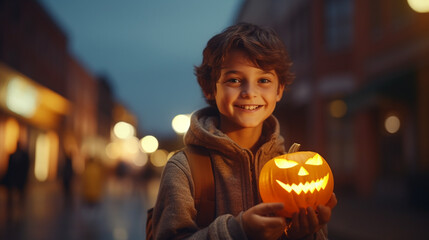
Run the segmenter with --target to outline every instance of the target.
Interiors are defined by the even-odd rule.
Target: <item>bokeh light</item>
[[[6,91],[6,104],[9,109],[14,112],[22,116],[29,118],[33,116],[37,108],[38,102],[38,92],[36,88],[30,84],[25,81],[18,78],[14,78],[8,83]]]
[[[331,102],[329,106],[329,110],[332,117],[336,118],[340,118],[344,116],[347,112],[347,107],[346,103],[342,100],[335,100]]]
[[[155,166],[157,167],[161,167],[165,166],[166,163],[168,159],[168,153],[167,151],[162,149],[159,149],[157,150],[151,154],[150,159],[151,163]]]
[[[168,160],[177,152],[175,151],[171,151],[173,152],[169,152],[167,156],[167,160]]]
[[[106,147],[106,155],[111,159],[116,159],[120,157],[121,155],[121,147],[119,143],[120,142],[110,142]]]
[[[393,115],[389,116],[385,119],[385,127],[386,131],[392,134],[396,133],[400,128],[400,120],[397,116]]]
[[[44,134],[41,134],[37,136],[36,144],[35,159],[34,172],[36,179],[40,181],[44,181],[48,178],[49,168],[49,148],[50,148],[48,135]]]
[[[143,137],[140,141],[141,146],[143,151],[147,153],[151,153],[155,152],[158,148],[159,144],[157,139],[153,136],[150,135]]]
[[[411,8],[415,11],[420,13],[424,13],[429,12],[429,0],[408,0],[408,3]]]
[[[135,132],[134,128],[131,124],[121,121],[117,123],[116,123],[113,129],[115,136],[121,139],[126,139],[131,137],[134,136]]]
[[[42,181],[48,180],[56,177],[57,163],[56,159],[58,159],[59,141],[58,136],[54,131],[50,131],[46,133],[42,133],[37,136],[35,150],[34,173],[37,180]]]
[[[176,116],[175,116],[172,121],[172,127],[175,132],[179,134],[181,134],[186,133],[189,128],[190,124],[190,115],[180,114]]]
[[[19,123],[13,118],[8,118],[5,124],[5,128],[4,133],[5,137],[4,138],[6,141],[4,146],[7,154],[10,154],[16,151],[16,146],[19,136],[20,130]]]
[[[148,161],[148,155],[146,153],[142,152],[141,152],[138,156],[134,158],[133,162],[137,167],[141,167],[145,166]]]
[[[137,166],[143,166],[146,164],[148,156],[145,152],[140,151],[140,143],[137,137],[131,137],[126,139],[117,139],[111,142],[106,146],[105,151],[106,155],[110,160],[114,160],[114,162],[118,160],[126,161],[132,163]]]
[[[123,142],[122,147],[124,152],[128,155],[134,155],[138,153],[139,149],[139,140],[135,137],[130,137]]]

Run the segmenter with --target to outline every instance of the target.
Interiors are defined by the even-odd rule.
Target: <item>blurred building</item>
[[[29,151],[36,177],[43,180],[55,177],[57,172],[58,156],[60,145],[60,133],[64,123],[64,118],[70,111],[70,102],[65,97],[67,89],[66,80],[68,64],[67,38],[36,1],[25,1],[0,1],[0,116],[0,169],[3,174],[7,166],[7,159],[9,154],[15,150],[9,146],[15,146],[19,140],[25,149]]]
[[[264,25],[274,28],[285,42],[294,64],[293,69],[296,79],[286,92],[285,97],[276,110],[276,114],[281,122],[283,134],[289,144],[300,142],[303,149],[314,150],[326,156],[335,173],[337,190],[351,190],[361,196],[374,196],[392,201],[399,201],[421,199],[419,187],[428,188],[429,156],[429,13],[418,13],[413,11],[404,0],[291,0],[287,1],[277,0],[260,1],[248,0],[243,5],[236,20]]]
[[[117,104],[109,82],[107,78],[95,76],[73,56],[68,51],[68,37],[43,7],[35,0],[1,0],[0,5],[0,180],[7,168],[8,156],[16,149],[16,144],[19,140],[30,155],[31,161],[31,179],[37,179],[41,181],[55,179],[59,173],[58,169],[62,166],[65,154],[70,154],[73,159],[73,167],[76,172],[83,172],[85,162],[88,157],[105,157],[105,148],[110,140],[110,131],[114,124],[113,110]]]
[[[96,111],[97,116],[98,130],[99,134],[108,140],[110,137],[110,132],[113,125],[117,120],[115,119],[113,110],[115,105],[114,93],[107,77],[105,76],[100,76],[98,79],[98,89],[100,93],[97,100],[99,104],[98,103]]]
[[[95,150],[87,145],[93,145],[97,138],[98,134],[97,128],[98,124],[97,106],[99,95],[98,87],[96,77],[87,70],[77,59],[70,55],[69,56],[66,83],[67,81],[67,97],[72,104],[70,111],[65,121],[63,136],[64,151],[73,158],[73,166],[76,172],[83,172],[85,164],[85,159],[90,155],[94,155]]]

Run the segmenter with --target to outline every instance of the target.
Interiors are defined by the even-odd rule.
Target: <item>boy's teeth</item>
[[[258,108],[258,106],[241,106],[241,108],[248,110],[253,110]]]

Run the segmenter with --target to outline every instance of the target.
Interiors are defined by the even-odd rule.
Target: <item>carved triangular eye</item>
[[[314,156],[306,161],[305,164],[310,165],[322,165],[323,163],[323,161],[320,155],[319,154],[315,154]]]
[[[299,176],[305,176],[309,175],[309,172],[303,167],[301,167],[298,173]]]
[[[298,163],[294,161],[290,160],[288,160],[280,158],[276,158],[275,160],[274,158],[275,163],[278,168],[284,169],[291,168],[297,165],[298,165]]]

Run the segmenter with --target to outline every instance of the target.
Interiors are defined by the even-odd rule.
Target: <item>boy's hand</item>
[[[331,215],[331,211],[337,205],[337,200],[335,194],[333,193],[329,201],[325,206],[321,205],[317,206],[317,214],[311,206],[306,209],[300,209],[300,213],[295,213],[292,218],[290,227],[287,231],[288,238],[293,239],[299,239],[304,237],[315,233],[320,230],[323,226],[329,222]]]
[[[277,216],[276,212],[283,209],[284,205],[281,203],[261,203],[249,209],[242,214],[242,222],[244,230],[246,234],[249,239],[278,239],[283,233],[285,229],[286,225],[286,221],[284,217]]]

